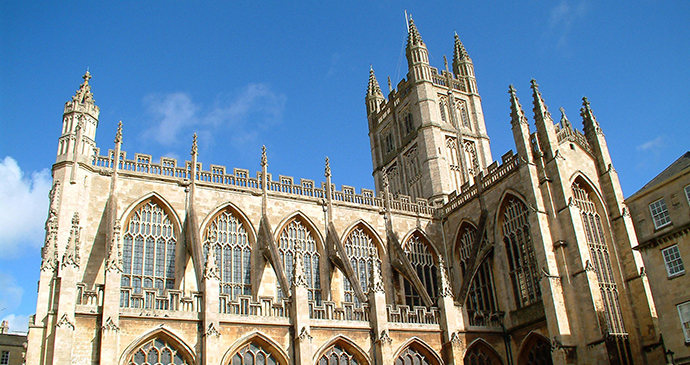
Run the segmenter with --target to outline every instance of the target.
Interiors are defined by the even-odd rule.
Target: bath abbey
[[[95,141],[100,109],[94,102],[88,70],[76,94],[66,102],[59,136],[40,272],[36,312],[29,325],[27,365],[102,364],[294,365],[597,364],[664,364],[656,313],[640,253],[631,248],[638,243],[604,135],[606,121],[598,122],[588,99],[582,99],[581,130],[562,112],[555,123],[535,80],[531,80],[531,122],[512,85],[508,88],[505,127],[511,126],[516,148],[493,160],[472,60],[456,33],[452,57],[442,70],[430,66],[428,50],[415,23],[410,18],[406,46],[408,75],[384,94],[372,68],[369,73],[365,99],[375,191],[332,184],[328,158],[322,182],[272,174],[269,155],[264,149],[258,172],[203,163],[193,136],[189,161],[122,151],[123,128],[120,124],[112,146],[98,146]]]

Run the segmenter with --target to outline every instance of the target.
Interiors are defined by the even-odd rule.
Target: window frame
[[[683,275],[685,274],[685,270],[683,261],[677,244],[673,245],[660,250],[665,266],[667,272],[668,278],[672,278]],[[678,257],[671,260],[667,260],[667,256],[665,252],[668,252],[675,249]],[[680,270],[676,272],[671,273],[671,264],[678,263],[679,261],[679,265],[677,264],[673,265],[676,267],[680,266]]]
[[[660,229],[672,224],[672,223],[668,209],[668,207],[665,202],[665,200],[663,197],[657,200],[656,200],[649,204],[649,208],[652,219],[655,229]],[[659,209],[663,204],[663,210],[659,210],[656,214],[654,209]],[[662,217],[665,217],[666,221],[660,223]],[[658,204],[658,207],[655,206]]]
[[[686,344],[690,343],[690,301],[687,301],[676,305],[678,311],[681,328],[683,332],[685,339]],[[687,317],[684,322],[683,310],[685,307],[687,312]],[[688,323],[688,328],[684,327],[684,323]]]
[[[684,187],[685,197],[686,195],[686,200],[690,206],[690,185],[688,185]]]
[[[5,365],[11,364],[10,363],[10,358],[11,354],[10,351],[6,351],[4,349],[0,355],[0,364]]]

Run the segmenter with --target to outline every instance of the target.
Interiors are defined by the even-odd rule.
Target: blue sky
[[[385,91],[388,75],[395,86],[406,74],[404,9],[411,13],[429,50],[431,66],[443,68],[443,54],[452,57],[453,34],[456,30],[473,60],[495,160],[514,146],[509,121],[508,84],[514,84],[526,112],[531,117],[530,78],[535,78],[556,121],[559,117],[558,107],[564,107],[572,123],[581,129],[579,111],[582,96],[587,96],[604,131],[626,197],[632,194],[687,150],[690,127],[690,1],[593,2],[585,1],[464,2],[460,1],[436,3],[407,1],[306,2],[297,7],[288,2],[89,2],[52,3],[0,0],[0,288],[0,318],[10,319],[13,330],[25,330],[28,316],[34,312],[51,165],[55,160],[63,105],[75,92],[87,67],[93,75],[92,90],[101,114],[96,143],[104,150],[111,148],[118,120],[124,121],[124,151],[151,154],[156,162],[163,155],[188,160],[192,133],[199,133],[200,159],[206,169],[210,163],[259,171],[261,145],[267,145],[270,173],[323,181],[323,158],[330,156],[334,183],[373,189],[364,99],[370,64]]]

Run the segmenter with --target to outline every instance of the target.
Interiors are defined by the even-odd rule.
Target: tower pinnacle
[[[511,116],[511,124],[521,123],[528,124],[527,119],[517,96],[516,95],[516,91],[512,83],[509,87],[510,100],[511,106],[510,104]]]
[[[454,35],[454,62],[459,63],[462,61],[469,60],[470,58],[464,46],[460,40],[458,35],[457,32]]]
[[[411,15],[409,15],[409,19],[408,40],[407,47],[409,48],[410,46],[415,45],[424,46],[424,43],[420,34],[413,20]]]
[[[94,104],[93,94],[91,92],[91,88],[89,84],[89,81],[92,77],[89,71],[87,70],[83,77],[84,81],[80,86],[80,87],[76,92],[75,96],[72,97],[72,100],[79,103],[85,103]]]
[[[374,72],[373,67],[372,65],[370,68],[369,80],[368,82],[367,95],[370,96],[374,96],[383,95],[381,89]]]

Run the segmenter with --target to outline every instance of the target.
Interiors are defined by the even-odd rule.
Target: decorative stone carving
[[[460,337],[460,333],[457,331],[451,333],[450,343],[451,343],[453,347],[458,347],[462,345],[463,343],[462,339]]]
[[[57,327],[59,328],[64,327],[74,330],[75,328],[74,324],[70,320],[67,314],[68,313],[64,313],[59,321],[58,320]]]
[[[306,288],[308,286],[306,278],[304,274],[303,259],[303,254],[302,249],[300,245],[296,245],[294,264],[293,271],[292,282],[291,284],[295,287],[302,287]]]
[[[444,260],[442,256],[439,256],[439,262],[440,282],[441,285],[439,293],[440,297],[452,297],[453,295],[448,274],[446,269]]]
[[[122,121],[119,121],[115,139],[114,142],[115,143],[122,143]]]
[[[219,270],[217,266],[216,261],[215,249],[209,245],[206,257],[206,261],[204,267],[204,279],[209,280],[220,280],[220,275]]]
[[[50,200],[49,215],[45,225],[46,233],[44,246],[42,249],[42,257],[41,270],[45,271],[50,270],[55,270],[58,265],[57,241],[58,221],[58,203],[60,191],[60,182],[56,180],[49,194]]]
[[[389,333],[388,329],[383,329],[385,330],[382,330],[378,340],[380,342],[383,344],[388,344],[390,345],[393,341],[389,334]]]
[[[313,338],[310,334],[309,328],[305,326],[301,329],[298,337],[300,341],[307,341],[311,342]]]
[[[105,322],[101,327],[102,331],[111,331],[118,332],[120,331],[120,327],[115,324],[111,317],[108,317]]]
[[[89,73],[88,69],[83,77],[84,81],[80,86],[80,87],[76,92],[75,96],[71,97],[73,102],[94,104],[93,94],[91,92],[91,88],[88,82],[91,77],[90,71]]]
[[[265,145],[262,145],[262,150],[261,163],[261,167],[269,165],[267,163],[267,156],[266,149]]]
[[[597,272],[596,271],[593,265],[590,260],[586,260],[585,267],[585,271],[593,272]]]
[[[198,153],[197,135],[198,134],[194,133],[193,138],[193,142],[191,151],[191,155],[197,155]]]
[[[331,171],[329,159],[327,156],[325,159],[325,177],[330,177],[331,175]]]
[[[209,337],[211,336],[218,337],[221,335],[219,331],[216,328],[214,324],[215,323],[210,323],[205,333],[205,336]]]
[[[540,280],[544,278],[553,279],[560,279],[560,277],[556,275],[551,275],[546,267],[542,267],[541,270],[541,275]]]
[[[371,275],[370,286],[369,290],[374,293],[385,293],[381,271],[380,267],[380,263],[376,257],[375,252],[373,249],[370,253],[372,260]]]
[[[123,269],[122,268],[123,265],[121,253],[122,252],[120,243],[121,229],[120,221],[116,220],[114,224],[112,236],[112,240],[110,244],[107,261],[106,262],[106,272],[113,272],[122,273]]]
[[[70,234],[66,249],[62,259],[62,267],[71,266],[77,269],[80,265],[80,257],[79,253],[80,249],[80,236],[81,228],[79,225],[79,213],[75,212],[72,219],[72,227],[70,231]]]

